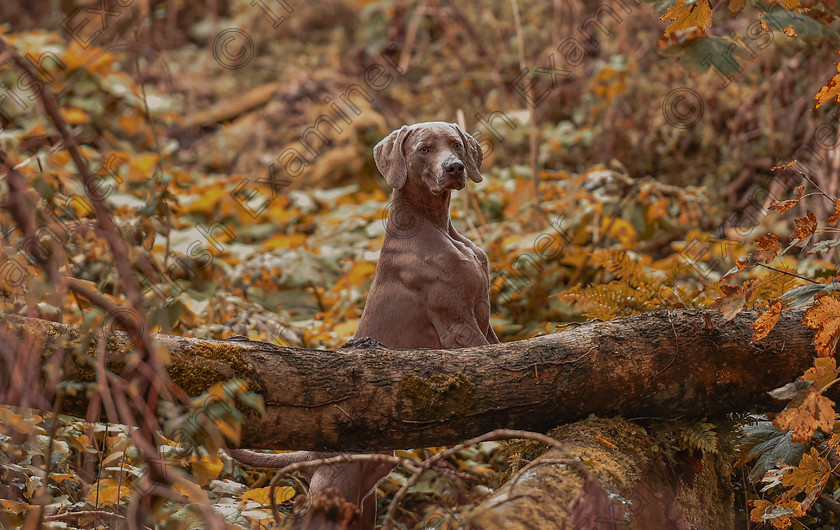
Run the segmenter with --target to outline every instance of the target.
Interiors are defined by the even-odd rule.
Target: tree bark
[[[610,528],[675,530],[735,528],[733,491],[731,487],[729,461],[724,455],[691,451],[678,453],[659,444],[640,427],[618,418],[583,421],[557,428],[548,434],[561,442],[565,453],[583,460],[600,485],[612,494],[611,501],[595,502],[598,496],[574,469],[560,463],[568,459],[554,449],[550,449],[508,480],[480,505],[461,514],[458,523],[460,528],[503,528],[511,530],[545,528],[570,529]]]
[[[544,432],[558,425],[585,419],[588,415],[638,417],[708,416],[755,407],[781,408],[765,393],[797,378],[813,361],[812,331],[800,323],[804,310],[784,311],[773,333],[753,345],[749,327],[758,313],[745,311],[729,323],[715,310],[676,310],[652,312],[606,322],[584,324],[558,333],[516,342],[453,350],[342,349],[327,351],[288,348],[244,340],[216,341],[156,334],[155,340],[170,353],[169,371],[173,381],[191,395],[198,395],[215,383],[239,376],[264,397],[267,411],[261,418],[254,414],[243,423],[241,446],[255,448],[360,451],[449,445],[501,427]],[[59,350],[66,352],[83,349],[78,327],[13,316],[0,316],[0,344],[11,344],[3,337],[33,337],[42,341],[42,359]],[[118,374],[130,352],[123,335],[106,338],[107,366]],[[93,381],[93,367],[79,355],[65,355],[64,379]],[[92,358],[97,350],[85,338],[84,353]],[[85,404],[82,397],[68,413],[83,413]]]

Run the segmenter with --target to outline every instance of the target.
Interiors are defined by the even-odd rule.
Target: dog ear
[[[394,189],[399,189],[405,184],[407,177],[407,166],[403,149],[404,143],[410,131],[409,127],[405,125],[399,129],[392,132],[375,146],[373,151],[376,165],[388,184]]]
[[[473,136],[465,132],[456,124],[451,124],[460,136],[466,152],[466,164],[467,174],[471,180],[477,183],[483,181],[483,178],[479,171],[483,160],[483,152],[479,143],[475,140]]]

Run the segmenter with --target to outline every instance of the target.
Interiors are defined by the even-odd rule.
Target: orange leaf
[[[839,73],[827,81],[827,82],[818,92],[814,97],[813,100],[817,101],[813,110],[816,110],[834,98],[838,102],[840,102],[840,73]],[[837,63],[837,71],[840,72],[840,63]]]
[[[242,499],[254,501],[266,506],[270,506],[270,486],[261,488],[253,489],[247,491],[242,495]],[[285,502],[295,497],[295,489],[287,486],[285,487],[277,487],[274,492],[275,496],[275,502],[280,503]]]
[[[778,322],[784,304],[779,300],[771,302],[769,309],[760,315],[758,319],[749,328],[757,331],[752,338],[753,342],[758,341],[768,336]]]
[[[834,402],[814,391],[812,386],[812,390],[795,399],[789,403],[785,410],[778,415],[774,421],[777,428],[781,431],[792,431],[792,442],[796,444],[805,444],[809,442],[818,428],[830,434],[837,415],[834,408]]]
[[[756,243],[760,246],[762,250],[758,250],[752,251],[751,256],[755,261],[762,263],[768,263],[774,259],[780,250],[779,238],[773,233],[769,233],[769,234],[758,239]]]
[[[795,239],[804,239],[814,233],[817,227],[817,221],[815,216],[812,212],[808,211],[805,217],[794,219],[797,226],[796,230],[793,232],[792,237]]]
[[[824,357],[831,356],[840,338],[840,300],[834,297],[826,296],[815,301],[814,305],[806,311],[801,322],[809,328],[819,330],[815,336],[814,343],[816,349],[819,355]]]
[[[665,37],[677,31],[694,27],[699,27],[704,31],[711,26],[712,20],[712,12],[709,0],[699,0],[689,5],[685,5],[685,0],[678,0],[675,4],[668,9],[660,20],[674,20],[665,30]]]
[[[90,120],[89,116],[83,110],[74,108],[59,108],[60,112],[62,116],[69,124],[74,125],[86,123]]]
[[[781,201],[776,200],[771,203],[770,209],[774,209],[780,212],[783,212],[791,208],[797,204],[801,200],[804,188],[804,186],[798,186],[795,190],[796,199]]]
[[[749,265],[749,259],[736,259],[735,262],[735,266],[726,273],[721,279],[721,281],[724,281],[731,277],[735,275],[744,269]]]
[[[827,223],[833,225],[840,221],[840,198],[835,197],[834,201],[834,215],[833,215],[827,219]]]

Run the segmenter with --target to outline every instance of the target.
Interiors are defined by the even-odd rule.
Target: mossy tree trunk
[[[632,529],[689,530],[695,528],[723,529],[735,527],[734,497],[730,481],[730,469],[723,454],[698,452],[676,453],[659,445],[640,426],[615,418],[579,422],[557,428],[548,434],[562,443],[565,456],[555,449],[550,449],[513,476],[479,506],[460,515],[459,526],[465,528],[503,528],[511,530],[540,528],[575,529]],[[597,494],[587,487],[581,474],[560,462],[567,461],[569,455],[580,458],[611,497],[609,502],[593,503]],[[581,502],[591,505],[581,510]]]
[[[391,350],[382,348],[324,351],[288,348],[253,341],[215,341],[164,335],[153,337],[170,355],[169,371],[173,381],[191,395],[197,395],[216,382],[242,377],[265,399],[267,414],[243,422],[241,446],[254,448],[362,451],[447,445],[502,427],[544,432],[555,426],[584,419],[587,415],[637,417],[709,416],[759,406],[769,409],[781,408],[765,393],[796,378],[810,365],[815,354],[811,344],[814,332],[800,323],[803,311],[784,312],[771,336],[754,344],[750,342],[756,312],[744,312],[728,323],[715,311],[683,310],[653,312],[606,322],[581,325],[562,332],[522,341],[455,350]],[[94,357],[97,349],[81,339],[78,327],[7,315],[0,317],[0,341],[9,347],[3,336],[35,338],[45,360],[54,350],[79,351]],[[64,378],[92,382],[95,372],[83,355],[65,355]],[[113,336],[106,340],[107,366],[118,373],[132,352]],[[84,414],[86,403],[77,401],[68,413]],[[8,367],[2,367],[0,377],[8,378]]]

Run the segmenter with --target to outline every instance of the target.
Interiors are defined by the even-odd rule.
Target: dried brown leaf
[[[801,218],[793,219],[797,226],[797,227],[791,236],[795,239],[804,239],[815,233],[817,226],[817,221],[815,216],[811,211],[807,211],[806,216]]]
[[[778,415],[774,422],[777,428],[782,431],[792,431],[792,442],[798,444],[808,444],[817,430],[822,430],[827,433],[831,433],[837,414],[834,409],[834,402],[812,390],[799,399],[792,401],[783,412]]]
[[[783,303],[777,300],[770,303],[770,308],[760,315],[758,318],[749,328],[756,330],[756,331],[752,338],[753,342],[758,341],[768,336],[779,320],[783,307]]]

